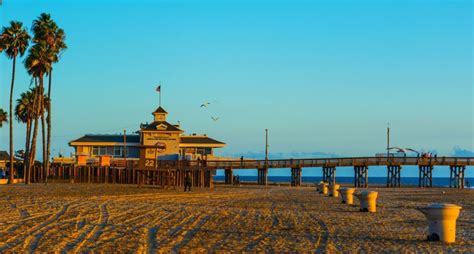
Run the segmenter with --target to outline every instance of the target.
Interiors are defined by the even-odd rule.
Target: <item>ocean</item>
[[[291,180],[291,176],[268,176],[268,183],[289,183]],[[443,177],[433,177],[433,187],[449,187],[449,178]],[[401,186],[418,186],[418,177],[401,177]],[[385,185],[386,183],[386,177],[369,177],[368,184]],[[316,183],[322,180],[322,177],[307,177],[303,176],[302,179],[303,184],[307,184]],[[336,182],[344,184],[353,184],[353,177],[336,177]],[[240,176],[240,182],[257,182],[257,176]],[[223,175],[218,175],[213,177],[214,181],[223,182],[225,179]],[[474,185],[474,178],[465,178],[466,184],[468,181],[471,185]]]

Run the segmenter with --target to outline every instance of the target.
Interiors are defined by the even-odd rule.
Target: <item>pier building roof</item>
[[[214,139],[210,138],[206,136],[198,136],[195,135],[191,136],[181,136],[181,140],[180,145],[192,145],[197,144],[216,145],[225,145],[225,143],[218,141]]]
[[[123,135],[105,135],[87,134],[82,137],[72,141],[69,141],[71,145],[79,143],[123,143]],[[189,136],[180,136],[180,144],[187,146],[200,144],[205,145],[220,145],[224,146],[225,143],[214,139],[209,137],[205,135],[193,135]],[[127,143],[134,143],[138,144],[140,141],[139,135],[131,134],[133,135],[126,135],[126,139]],[[4,158],[9,158],[7,151],[0,151],[0,161]]]
[[[142,125],[142,130],[145,131],[172,131],[183,132],[183,131],[174,125],[171,124],[165,121],[155,121],[151,123],[146,125]]]
[[[90,143],[96,143],[94,142],[103,143],[101,142],[110,143],[123,143],[124,139],[124,136],[119,134],[115,135],[103,135],[87,134],[82,137],[78,139],[71,141],[70,144],[73,143],[79,142]],[[134,134],[130,135],[126,135],[126,139],[127,143],[139,143],[140,139],[139,135],[135,135]]]

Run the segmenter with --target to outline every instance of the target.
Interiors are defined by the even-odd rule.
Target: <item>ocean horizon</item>
[[[268,176],[268,183],[291,183],[291,177],[289,176]],[[433,177],[433,187],[449,187],[449,177]],[[401,177],[401,186],[418,186],[418,177]],[[318,176],[302,176],[302,184],[309,184],[316,183],[322,181],[322,177]],[[369,184],[384,185],[386,184],[386,177],[369,177],[368,180]],[[353,177],[344,177],[336,177],[336,182],[344,184],[353,184]],[[240,182],[251,182],[249,183],[257,182],[257,176],[248,176],[240,175]],[[225,179],[223,175],[218,175],[213,177],[214,181],[223,182]],[[469,182],[472,185],[474,182],[474,178],[465,178],[465,182]]]

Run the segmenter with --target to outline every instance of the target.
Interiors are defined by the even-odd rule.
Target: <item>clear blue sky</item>
[[[171,122],[180,121],[187,132],[205,133],[228,144],[221,154],[260,153],[264,148],[264,128],[270,129],[270,149],[272,153],[311,155],[318,152],[342,155],[370,155],[383,151],[386,145],[386,125],[390,121],[393,145],[435,151],[439,154],[452,155],[455,147],[474,152],[473,79],[473,8],[471,0],[447,1],[428,0],[314,1],[115,1],[62,1],[4,0],[0,8],[0,26],[6,26],[10,20],[19,20],[30,28],[33,20],[42,12],[48,12],[66,32],[68,49],[55,69],[53,80],[53,153],[70,151],[66,142],[88,133],[119,133],[125,128],[128,132],[137,131],[140,122],[152,121],[151,112],[157,107],[158,97],[154,90],[158,81],[162,81],[163,103]],[[0,65],[0,107],[7,109],[11,64],[2,54]],[[17,69],[16,97],[28,87],[30,79],[21,64]],[[16,148],[24,147],[24,127],[20,126],[15,132]],[[7,149],[8,127],[0,130],[0,149]],[[206,111],[198,107],[204,100],[212,103]],[[211,116],[221,117],[219,121],[213,122]]]

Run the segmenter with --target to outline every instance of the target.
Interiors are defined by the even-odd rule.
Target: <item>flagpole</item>
[[[161,107],[161,92],[162,94],[161,89],[161,80],[159,83],[160,90],[159,93],[159,107]]]

